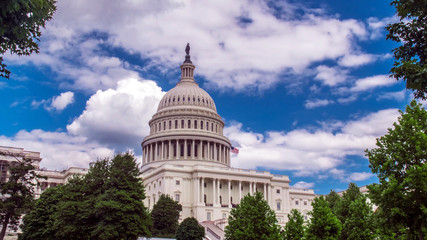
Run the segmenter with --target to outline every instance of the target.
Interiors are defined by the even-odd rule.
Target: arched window
[[[155,124],[155,130],[153,131],[157,132],[157,124]]]
[[[209,130],[209,124],[210,123],[206,122],[206,130]]]
[[[170,119],[169,124],[169,129],[173,128],[172,127],[172,123]]]
[[[177,129],[178,125],[178,120],[175,120],[175,129]]]
[[[201,123],[201,129],[203,129],[204,124],[202,120]]]
[[[213,131],[213,123],[211,123],[211,131]]]
[[[181,128],[184,128],[184,120],[181,120]]]
[[[191,128],[191,120],[188,120],[188,126],[186,127]]]
[[[166,130],[166,122],[164,120],[163,125],[163,130]]]
[[[194,123],[194,128],[197,129],[197,120],[195,120]]]
[[[190,157],[191,155],[191,144],[187,144],[187,156]]]
[[[183,157],[184,155],[184,144],[180,144],[180,156]]]

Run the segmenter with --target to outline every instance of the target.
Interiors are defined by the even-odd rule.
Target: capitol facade
[[[147,197],[143,202],[151,209],[161,194],[166,194],[182,204],[183,209],[179,220],[194,216],[199,222],[208,221],[225,224],[232,208],[236,206],[245,195],[252,194],[256,191],[263,193],[265,199],[276,214],[279,224],[284,225],[291,209],[298,209],[307,219],[307,214],[311,209],[311,203],[315,197],[314,191],[310,189],[299,189],[290,187],[289,176],[273,174],[267,171],[252,170],[232,168],[230,164],[232,143],[223,135],[224,122],[218,114],[215,103],[209,94],[198,85],[194,78],[195,67],[190,59],[189,46],[187,45],[185,61],[181,66],[181,78],[175,87],[165,94],[158,106],[157,111],[149,122],[150,133],[141,143],[143,154],[142,177],[144,182]]]

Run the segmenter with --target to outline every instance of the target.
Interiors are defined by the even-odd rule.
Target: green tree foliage
[[[322,196],[315,198],[312,204],[313,210],[310,212],[311,218],[307,227],[306,233],[308,240],[334,240],[338,239],[339,235],[340,235],[342,226],[340,221],[332,212],[328,205],[328,203]]]
[[[0,182],[0,225],[2,226],[0,234],[0,240],[3,240],[8,227],[16,231],[19,224],[19,220],[22,214],[26,213],[30,209],[33,204],[34,198],[34,187],[37,181],[42,176],[36,175],[35,168],[32,164],[31,160],[23,158],[9,163],[8,168],[8,181],[4,182]]]
[[[183,221],[178,227],[176,233],[176,240],[202,240],[205,235],[205,231],[204,227],[200,225],[196,219],[192,217],[183,220]]]
[[[296,209],[292,209],[290,213],[288,218],[289,220],[286,224],[284,228],[284,239],[287,240],[300,240],[304,238],[305,229],[303,215]]]
[[[389,129],[387,134],[377,139],[377,148],[370,150],[366,150],[366,154],[370,162],[370,167],[373,173],[377,174],[380,183],[369,186],[370,200],[380,208],[386,223],[390,226],[402,226],[399,231],[394,232],[398,236],[404,234],[407,239],[424,239],[424,231],[426,231],[427,213],[426,202],[427,204],[427,167],[426,163],[427,155],[427,111],[413,100],[402,115],[398,118],[398,122],[393,124],[393,128]]]
[[[151,214],[153,226],[152,229],[152,235],[155,237],[166,237],[173,238],[179,224],[178,219],[179,221],[179,215],[182,210],[182,205],[172,199],[170,196],[162,194],[157,202],[153,207]]]
[[[113,159],[99,160],[91,166],[88,173],[84,177],[78,176],[73,177],[67,184],[61,187],[61,196],[55,208],[44,211],[37,208],[29,213],[23,225],[23,236],[43,236],[45,229],[32,227],[31,225],[37,221],[33,218],[54,219],[47,231],[54,231],[53,239],[73,240],[86,239],[84,240],[136,239],[140,236],[150,236],[151,219],[148,212],[142,201],[145,197],[143,183],[139,177],[140,171],[133,155],[128,153],[116,155]],[[47,206],[50,201],[56,201],[55,196],[48,195],[37,202],[38,206]]]
[[[349,208],[348,217],[344,222],[340,239],[353,240],[371,240],[376,239],[375,231],[376,232],[374,219],[373,218],[373,213],[371,204],[368,204],[366,197],[362,195],[356,199],[350,204]]]
[[[10,73],[3,61],[4,54],[8,51],[13,54],[22,55],[29,55],[34,52],[39,53],[38,41],[40,41],[41,32],[40,28],[45,26],[46,22],[51,19],[55,11],[56,11],[55,0],[38,0],[34,1],[22,0],[2,0],[0,3],[0,76],[8,78]]]
[[[407,89],[415,90],[414,96],[417,98],[426,99],[427,87],[427,9],[427,1],[423,0],[395,0],[390,3],[395,6],[397,14],[401,21],[387,26],[388,34],[386,38],[403,44],[393,50],[395,61],[394,66],[391,70],[392,76],[397,79],[401,79],[405,80]]]
[[[56,240],[55,233],[58,230],[54,227],[55,219],[54,215],[58,210],[58,205],[63,198],[64,190],[64,186],[57,186],[55,187],[49,188],[41,194],[40,198],[36,200],[34,208],[30,212],[24,216],[23,221],[23,225],[21,226],[22,234],[19,235],[19,240]]]
[[[246,194],[239,205],[231,210],[228,220],[228,224],[225,230],[225,238],[229,240],[239,240],[243,239],[250,240],[267,240],[280,239],[280,226],[278,225],[275,213],[264,199],[262,193],[257,192],[253,195]]]
[[[325,196],[325,200],[327,201],[330,208],[335,215],[338,214],[336,213],[339,202],[340,202],[341,198],[336,191],[332,190],[331,190],[329,194]]]

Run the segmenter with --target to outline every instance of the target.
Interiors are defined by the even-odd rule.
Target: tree
[[[321,239],[330,240],[337,240],[341,232],[341,223],[338,218],[334,215],[328,205],[328,202],[321,196],[316,198],[312,203],[313,210],[310,212],[311,218],[307,227],[306,233],[308,240],[317,240]]]
[[[29,213],[22,227],[24,231],[22,238],[28,236],[28,239],[34,239],[30,236],[43,236],[45,229],[36,229],[41,223],[33,218],[54,220],[47,230],[54,233],[51,239],[76,240],[82,239],[87,240],[132,239],[136,240],[140,236],[150,236],[151,219],[147,210],[142,201],[145,197],[144,187],[140,178],[140,171],[133,155],[126,153],[117,155],[112,159],[106,159],[95,162],[90,168],[88,173],[84,176],[75,176],[57,192],[50,192],[36,203],[38,207]],[[51,209],[42,209],[55,200],[57,204]]]
[[[153,207],[151,214],[153,226],[152,229],[152,235],[155,237],[168,237],[173,238],[175,235],[179,222],[178,223],[180,211],[182,211],[182,205],[172,199],[170,196],[162,194],[157,202]]]
[[[49,188],[41,194],[40,198],[36,200],[34,208],[25,215],[23,219],[23,223],[21,226],[22,233],[18,237],[19,240],[56,240],[55,233],[57,230],[54,224],[55,220],[54,216],[58,209],[58,205],[63,198],[64,190],[64,186],[59,185],[59,186]]]
[[[94,208],[95,216],[97,220],[96,227],[92,232],[91,237],[95,239],[113,240],[114,239],[136,239],[140,236],[150,235],[149,228],[151,224],[151,220],[148,213],[148,209],[144,206],[143,201],[145,198],[144,186],[140,177],[141,173],[134,156],[128,153],[116,155],[111,161],[108,161],[108,177],[105,181],[103,188],[104,192],[98,196]]]
[[[27,212],[32,206],[34,198],[34,186],[36,186],[37,180],[42,176],[37,175],[30,159],[23,158],[16,161],[9,162],[8,169],[8,180],[4,182],[0,182],[0,224],[2,227],[0,234],[0,240],[3,240],[8,227],[16,231],[18,227],[21,215]]]
[[[41,34],[40,27],[44,28],[47,21],[51,19],[55,11],[56,11],[55,0],[39,0],[35,1],[21,0],[1,0],[0,5],[0,76],[3,77],[9,78],[10,73],[3,61],[4,54],[8,51],[13,54],[22,55],[29,55],[34,52],[38,53],[39,51],[38,41],[40,41]]]
[[[337,207],[340,201],[341,201],[341,197],[338,195],[336,191],[332,190],[331,190],[329,194],[325,196],[325,200],[327,201],[330,208],[334,214],[338,214],[335,212],[337,211]]]
[[[305,230],[304,223],[303,215],[296,209],[292,209],[289,216],[289,220],[286,224],[284,228],[284,239],[287,240],[298,240],[303,239]]]
[[[417,98],[426,99],[427,87],[427,9],[427,2],[424,0],[395,0],[390,3],[395,6],[397,15],[400,19],[400,22],[389,24],[386,28],[389,32],[386,38],[403,44],[393,50],[395,61],[394,66],[391,70],[392,76],[398,80],[402,79],[406,81],[406,88],[409,89],[415,90],[414,96]]]
[[[373,220],[373,214],[372,207],[367,201],[366,196],[362,195],[350,203],[349,210],[348,218],[344,222],[340,239],[351,240],[371,240],[376,239],[376,235],[375,223]]]
[[[270,240],[275,239],[280,239],[280,226],[278,225],[275,213],[264,199],[262,193],[257,192],[253,195],[246,194],[239,205],[231,210],[228,220],[228,224],[225,229],[225,238],[231,240],[238,240],[242,239],[251,240],[259,240],[266,239]]]
[[[196,219],[192,217],[191,217],[184,219],[182,223],[178,226],[176,233],[176,240],[201,240],[203,239],[205,235],[205,231],[204,227],[200,225]]]
[[[376,174],[379,179],[379,183],[369,186],[369,197],[381,210],[386,223],[391,226],[404,226],[395,235],[406,235],[406,239],[423,239],[427,226],[427,210],[426,206],[427,200],[427,167],[426,163],[427,155],[427,111],[414,100],[406,108],[405,113],[401,112],[398,122],[393,124],[393,128],[389,129],[387,134],[377,139],[376,146],[378,147],[371,150],[366,150],[366,154],[369,159],[371,171]]]

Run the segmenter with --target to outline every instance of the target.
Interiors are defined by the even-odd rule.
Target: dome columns
[[[150,142],[143,146],[143,165],[153,162],[168,160],[200,160],[209,161],[230,165],[230,145],[215,141],[192,139],[172,139],[170,140],[163,140]]]

